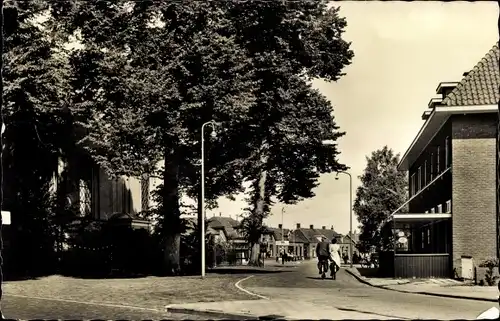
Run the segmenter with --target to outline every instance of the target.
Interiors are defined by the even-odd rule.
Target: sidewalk
[[[465,284],[459,281],[451,279],[434,279],[422,280],[400,279],[378,278],[369,278],[362,276],[356,268],[351,269],[346,267],[346,271],[361,282],[371,286],[400,292],[454,298],[493,302],[497,302],[498,298],[498,290],[497,286],[478,286]]]
[[[394,319],[379,315],[336,309],[336,308],[317,305],[309,302],[303,302],[295,300],[247,300],[243,301],[230,301],[203,303],[179,304],[170,305],[166,307],[167,312],[176,313],[191,313],[216,317],[244,320],[253,319],[288,319],[292,320],[315,319],[317,320],[322,319],[338,320],[342,319],[365,320],[370,319],[385,320]]]

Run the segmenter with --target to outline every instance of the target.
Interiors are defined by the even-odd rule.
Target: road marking
[[[266,297],[249,291],[240,286],[240,283],[249,279],[253,277],[254,277],[254,275],[250,275],[250,276],[244,278],[238,281],[234,284],[236,288],[237,288],[242,291],[252,296],[254,296],[267,300],[269,300],[270,299]]]
[[[147,311],[160,312],[164,312],[157,309],[140,307],[133,306],[123,305],[108,303],[103,303],[85,302],[73,300],[57,298],[38,297],[34,296],[17,295],[11,294],[4,294],[3,297],[7,296],[23,298],[41,300],[52,301],[70,303],[88,305],[107,307],[122,308],[133,309]]]

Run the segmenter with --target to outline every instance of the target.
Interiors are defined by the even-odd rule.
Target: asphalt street
[[[87,319],[114,320],[159,320],[163,319],[178,320],[205,320],[206,317],[193,315],[175,314],[149,309],[143,309],[139,308],[93,304],[79,303],[47,299],[39,299],[20,297],[5,295],[2,300],[2,308],[4,315],[7,319],[20,319],[24,320],[41,319],[83,320]]]
[[[495,303],[469,300],[447,298],[415,294],[410,294],[377,288],[362,284],[342,269],[338,272],[336,280],[328,279],[322,280],[319,275],[314,261],[306,261],[294,269],[286,272],[256,275],[240,284],[243,288],[257,294],[263,295],[270,298],[299,300],[337,308],[343,310],[363,312],[368,314],[394,317],[400,319],[474,319],[482,312],[492,307]]]

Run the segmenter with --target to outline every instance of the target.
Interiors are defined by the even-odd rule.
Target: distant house
[[[290,252],[288,248],[289,245],[283,245],[290,241],[289,239],[291,232],[289,229],[282,229],[282,225],[280,223],[278,228],[270,227],[266,227],[267,231],[262,235],[261,243],[265,243],[267,247],[266,251],[271,257],[275,257],[283,251]]]
[[[230,217],[215,216],[208,219],[208,228],[214,231],[215,235],[215,241],[219,243],[225,243],[230,245],[236,251],[237,259],[241,260],[242,263],[248,261],[249,255],[249,246],[244,236],[240,222]]]
[[[342,236],[334,230],[333,226],[328,230],[325,225],[320,229],[315,229],[313,225],[310,225],[309,228],[303,228],[297,223],[296,229],[292,232],[291,239],[291,248],[293,249],[293,253],[306,259],[315,258],[316,256],[316,247],[319,242],[325,237],[329,240],[335,238],[339,238]]]
[[[352,244],[352,252],[353,254],[357,252],[356,246],[359,241],[359,235],[355,232],[351,235],[349,234],[340,236],[339,239],[338,244],[340,245],[340,249],[342,257],[346,254],[350,261],[350,248]]]

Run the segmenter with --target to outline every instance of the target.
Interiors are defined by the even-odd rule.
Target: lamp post
[[[337,177],[336,175],[335,179],[338,180],[338,175],[341,174],[345,174],[349,176],[350,183],[349,187],[350,195],[349,207],[350,211],[350,246],[349,245],[350,253],[350,266],[352,269],[353,265],[353,259],[352,261],[353,253],[353,248],[352,231],[353,215],[352,188],[352,178],[351,174],[345,171],[339,171],[341,172],[337,172]],[[334,140],[323,140],[321,145],[328,146],[335,146],[336,144]]]
[[[205,168],[204,145],[204,132],[206,124],[212,126],[212,137],[215,138],[216,134],[215,127],[215,123],[213,120],[203,124],[201,128],[201,228],[201,273],[201,277],[204,278],[205,276],[205,264],[206,266],[205,257],[205,198]]]
[[[336,175],[335,179],[338,180],[338,175],[340,174],[344,174],[349,176],[349,183],[350,199],[349,203],[350,215],[350,225],[349,236],[350,242],[349,246],[350,264],[351,269],[353,266],[353,247],[352,230],[353,218],[353,214],[352,207],[353,209],[352,198],[352,177],[350,173],[343,171],[339,171],[341,172],[337,172],[337,177]]]
[[[285,252],[284,241],[284,232],[283,225],[284,219],[283,221],[285,210],[284,206],[283,208],[282,206],[282,210],[281,212],[282,216],[281,233],[282,238],[281,243],[281,249],[284,255]]]

